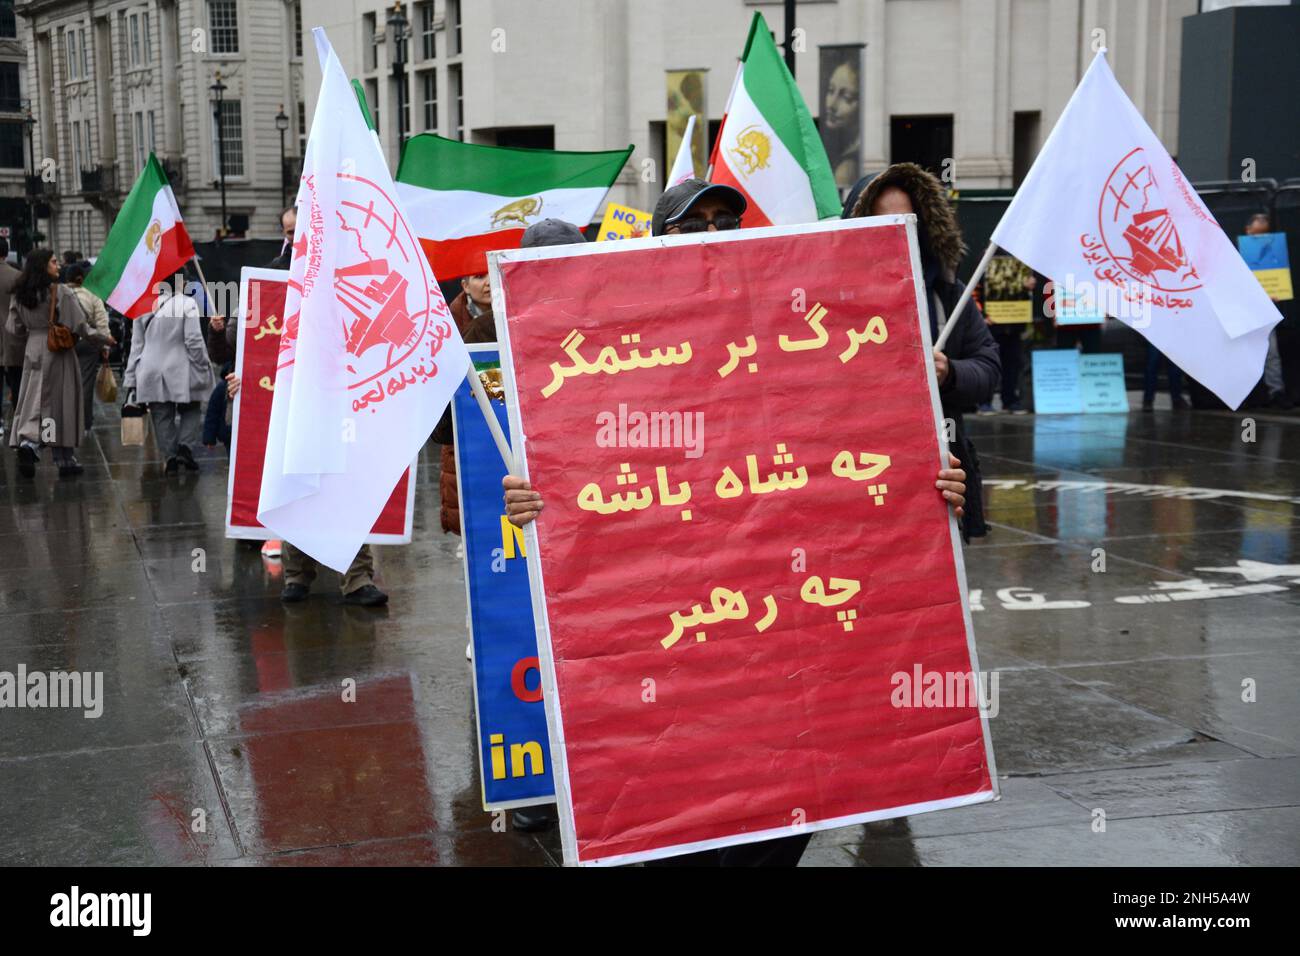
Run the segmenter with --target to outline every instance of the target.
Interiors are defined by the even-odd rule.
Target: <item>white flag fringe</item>
[[[410,229],[376,137],[368,130],[344,71],[321,28],[313,30],[324,78],[311,128],[297,200],[298,212],[258,513],[263,525],[317,560],[341,572],[349,566],[406,468],[410,466],[469,368],[469,356],[415,235]]]
[[[993,242],[1054,281],[1059,293],[1070,290],[1139,331],[1173,362],[1236,409],[1261,377],[1270,329],[1282,318],[1227,236],[1112,75],[1102,49],[1088,69],[991,238]]]

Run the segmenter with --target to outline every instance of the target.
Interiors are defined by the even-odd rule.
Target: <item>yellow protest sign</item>
[[[652,214],[644,211],[610,202],[608,205],[597,236],[597,241],[631,238],[637,238],[650,235]]]

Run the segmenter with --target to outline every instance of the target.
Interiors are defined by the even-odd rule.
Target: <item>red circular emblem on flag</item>
[[[1115,167],[1105,184],[1099,204],[1099,231],[1110,257],[1129,276],[1139,282],[1165,292],[1184,292],[1199,288],[1202,283],[1182,244],[1175,224],[1162,197],[1158,182],[1142,147],[1129,152]]]
[[[424,254],[387,193],[373,181],[360,177],[338,174],[338,235],[341,241],[334,276],[334,292],[343,309],[349,372],[353,374],[350,388],[358,388],[394,369],[408,359],[428,332],[435,310],[440,317],[447,312],[440,296],[430,296],[431,275]]]

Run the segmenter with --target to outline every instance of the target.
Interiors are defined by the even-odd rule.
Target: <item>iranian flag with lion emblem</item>
[[[838,217],[842,208],[831,167],[816,127],[791,74],[783,62],[761,13],[755,13],[740,65],[711,159],[710,181],[731,186],[743,193],[749,205],[742,224],[746,227],[800,224]]]
[[[517,248],[527,227],[549,217],[583,227],[592,222],[608,191],[631,154],[632,148],[609,151],[583,152],[485,146],[451,140],[432,134],[420,134],[406,141],[397,173],[398,192],[430,262],[441,280],[486,273],[486,251]]]
[[[134,319],[153,311],[154,287],[170,278],[195,254],[171,188],[159,162],[151,152],[139,178],[133,186],[106,239],[103,250],[84,282],[85,287],[127,317]]]

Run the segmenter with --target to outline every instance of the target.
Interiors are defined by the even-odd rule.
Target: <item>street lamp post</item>
[[[280,104],[279,111],[275,117],[275,122],[280,138],[280,159],[281,193],[282,197],[281,206],[282,210],[287,207],[287,178],[285,162],[285,135],[289,125],[289,116],[285,113],[283,104]]]
[[[223,99],[224,93],[228,87],[222,81],[219,69],[215,74],[215,83],[208,88],[215,94],[214,116],[216,123],[218,149],[217,154],[217,162],[219,175],[221,204],[221,216],[219,232],[219,238],[224,239],[228,232],[228,220],[227,215],[223,117]]]
[[[401,3],[396,1],[387,19],[387,25],[391,28],[394,45],[392,64],[392,72],[397,84],[398,144],[399,155],[407,134],[406,112],[406,85],[405,81],[406,41],[410,38],[409,22],[404,14]]]

